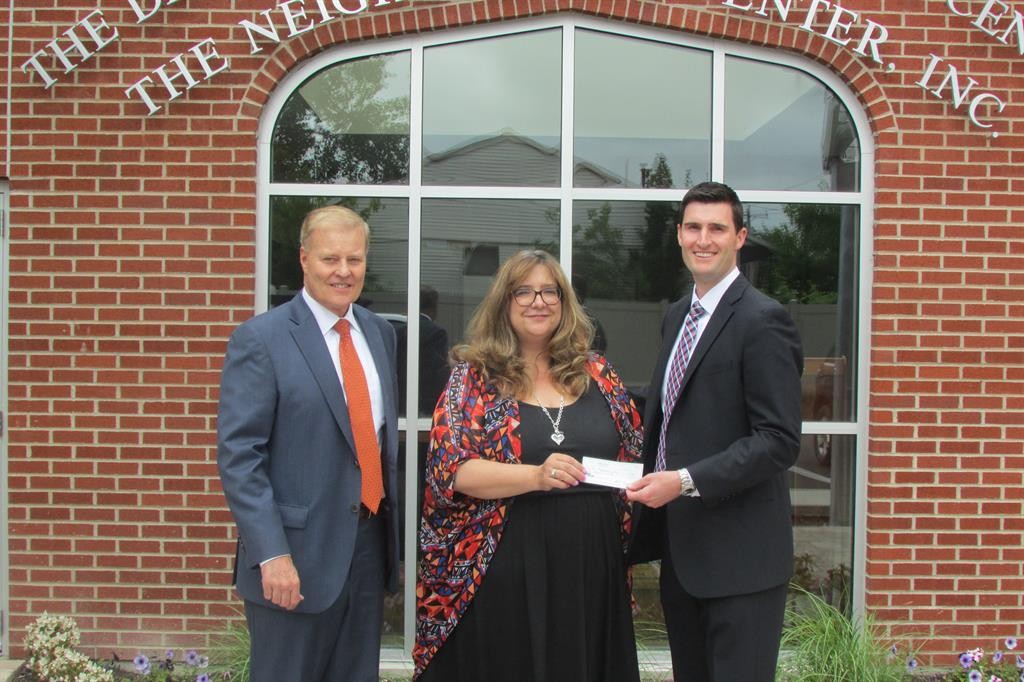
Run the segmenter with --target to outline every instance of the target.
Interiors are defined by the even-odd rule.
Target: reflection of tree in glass
[[[838,286],[840,231],[840,206],[790,204],[783,208],[789,222],[757,234],[757,238],[771,246],[769,262],[763,268],[759,277],[759,287],[768,295],[782,302],[817,303],[835,303],[838,299]]]
[[[642,234],[640,250],[631,250],[629,257],[629,268],[634,276],[635,300],[642,301],[672,300],[680,295],[684,278],[676,227],[679,221],[679,202],[650,201],[646,203],[644,211],[646,224]],[[645,186],[651,188],[673,188],[672,175],[665,154],[657,153]],[[691,186],[691,174],[689,170],[685,174],[684,187]]]
[[[272,138],[272,180],[278,182],[315,182],[369,184],[404,182],[408,176],[409,140],[408,134],[409,96],[384,98],[379,95],[387,82],[389,57],[371,57],[337,65],[319,73],[289,97],[278,118]]]
[[[573,271],[582,276],[587,285],[588,297],[617,300],[629,292],[632,279],[628,270],[626,261],[623,257],[623,239],[622,230],[610,225],[611,206],[607,201],[598,207],[587,210],[588,226],[573,225],[574,242],[578,233],[582,232],[582,243],[586,244],[586,248],[580,250],[574,258]]]
[[[587,209],[588,225],[572,224],[573,242],[585,245],[576,251],[573,261],[573,277],[586,282],[587,297],[613,299],[621,299],[630,292],[631,274],[628,270],[628,264],[623,257],[623,237],[622,230],[611,225],[611,204],[605,201],[599,207]],[[558,243],[537,240],[532,247],[558,255]],[[557,226],[560,219],[560,211],[557,207],[545,210],[545,217],[548,222]]]
[[[628,248],[623,228],[615,226],[612,202],[604,202],[599,207],[587,209],[587,225],[574,224],[572,228],[574,242],[583,245],[574,252],[573,275],[583,277],[587,283],[588,297],[615,300],[656,301],[677,298],[689,277],[682,266],[676,235],[679,207],[679,202],[650,201],[642,203],[645,227],[640,231],[638,248]],[[672,177],[665,155],[658,153],[649,173],[645,173],[647,188],[673,188]],[[559,210],[555,208],[546,212],[546,219],[556,226],[559,221]],[[534,246],[557,254],[557,243],[537,242]],[[619,210],[628,214],[635,202],[624,202]],[[625,218],[631,232],[635,222]],[[691,175],[688,170],[685,176],[688,187]]]
[[[361,215],[372,228],[372,216],[383,207],[380,199],[361,200],[353,197],[333,198],[297,196],[274,196],[271,201],[270,283],[273,288],[282,292],[295,293],[302,285],[302,271],[299,259],[299,235],[301,224],[307,213],[315,208],[331,204],[348,207]],[[374,290],[375,276],[368,270],[364,290]],[[279,300],[272,303],[284,302]]]

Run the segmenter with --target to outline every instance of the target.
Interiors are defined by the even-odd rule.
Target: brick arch
[[[737,15],[720,6],[690,7],[643,0],[477,0],[472,2],[416,7],[372,8],[352,18],[335,20],[277,46],[255,73],[239,104],[239,116],[256,120],[279,81],[300,62],[336,45],[523,18],[571,12],[629,23],[680,31],[696,35],[782,50],[804,56],[827,67],[845,81],[862,104],[875,136],[896,127],[896,117],[881,84],[869,68],[849,50],[808,31],[758,18]]]

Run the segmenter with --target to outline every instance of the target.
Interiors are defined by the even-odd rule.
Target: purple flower
[[[890,647],[889,652],[889,657],[892,658],[897,656],[898,652],[897,646],[894,644]]]
[[[998,664],[1002,661],[1003,657],[1003,652],[998,650],[993,653],[992,658],[992,664]]]
[[[192,666],[197,666],[199,659],[199,653],[195,650],[188,650],[185,655],[185,661],[187,665]]]
[[[210,682],[210,678],[208,674],[204,673],[200,673],[196,678],[195,682]]]
[[[969,682],[982,682],[982,674],[977,670],[972,670],[968,677]]]
[[[911,657],[912,658],[907,659],[906,666],[908,671],[912,671],[918,667],[918,662],[915,658]]]
[[[1011,650],[1017,648],[1017,639],[1013,637],[1010,637],[1005,640],[1005,644],[1006,648]]]
[[[209,663],[209,658],[206,656],[198,656],[197,667],[204,669],[208,667]]]
[[[1018,655],[1016,657],[1016,667],[1019,669],[1024,669],[1024,656]]]
[[[166,651],[165,656],[166,660],[173,660],[174,656],[174,651],[169,649],[167,650]]]
[[[959,661],[961,666],[965,669],[972,668],[974,661],[973,656],[969,653],[964,653],[960,654]]]
[[[143,654],[138,654],[133,660],[134,666],[137,672],[141,674],[147,674],[150,670],[150,663],[148,657]]]

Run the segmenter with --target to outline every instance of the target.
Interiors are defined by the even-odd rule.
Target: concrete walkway
[[[22,664],[22,660],[13,660],[4,658],[0,658],[0,680],[6,681]]]

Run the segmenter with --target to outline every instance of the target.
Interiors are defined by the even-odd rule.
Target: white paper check
[[[631,463],[619,462],[583,456],[582,461],[586,474],[585,483],[606,486],[616,488],[625,488],[629,484],[643,477],[643,466],[641,462]]]

